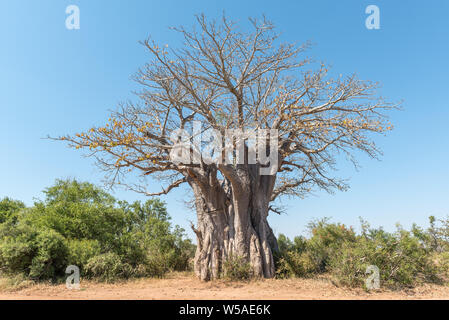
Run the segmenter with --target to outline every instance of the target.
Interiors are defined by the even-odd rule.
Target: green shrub
[[[411,287],[424,282],[434,282],[439,280],[438,276],[439,272],[434,262],[431,258],[430,252],[417,237],[414,236],[411,232],[399,229],[396,233],[388,233],[379,229],[372,231],[370,235],[361,236],[356,243],[345,243],[342,247],[338,254],[333,256],[330,261],[330,271],[339,283],[349,286],[364,286],[367,276],[365,273],[367,266],[372,265],[379,267],[381,285],[387,287],[393,288],[404,287]]]
[[[36,202],[33,207],[26,208],[23,203],[6,198],[0,201],[0,272],[28,279],[54,279],[65,275],[65,268],[71,264],[79,266],[83,275],[105,281],[141,276],[161,277],[171,270],[191,270],[195,247],[190,240],[186,239],[184,230],[177,226],[173,227],[164,203],[156,199],[135,203],[120,202],[102,190],[88,183],[81,183],[74,180],[58,180],[55,185],[45,190],[45,200]],[[291,240],[281,234],[278,239],[279,250],[275,255],[276,273],[277,277],[308,277],[321,273],[328,273],[340,284],[350,286],[364,286],[366,267],[372,264],[380,268],[381,285],[394,288],[405,286],[410,287],[423,282],[437,282],[449,273],[449,219],[437,220],[431,216],[429,229],[423,229],[414,225],[410,232],[400,228],[392,234],[380,229],[370,229],[369,225],[362,221],[362,232],[358,236],[352,229],[337,223],[331,223],[326,219],[315,221],[309,224],[310,238],[299,236]],[[247,280],[253,276],[253,269],[245,258],[232,256],[223,264],[222,277],[233,280]]]
[[[68,251],[63,237],[54,230],[46,229],[38,229],[25,224],[20,224],[11,230],[11,226],[3,226],[3,232],[9,234],[1,238],[0,243],[0,259],[2,271],[11,274],[23,274],[33,279],[53,279],[63,274],[67,261],[66,259]],[[9,232],[4,231],[9,228]]]
[[[7,223],[1,225],[0,229],[0,233],[2,236],[0,239],[0,267],[3,272],[8,274],[17,273],[22,273],[28,276],[33,259],[37,253],[36,242],[35,240],[38,233],[37,229],[27,225],[20,224],[14,227]]]
[[[277,240],[278,244],[279,252],[277,253],[281,255],[284,253],[294,251],[299,253],[305,250],[307,245],[307,241],[304,237],[300,236],[295,237],[292,242],[289,238],[282,234],[280,234]]]
[[[435,264],[438,269],[439,274],[443,277],[449,275],[449,252],[445,251],[446,252],[433,252],[430,259],[435,262]]]
[[[354,287],[364,287],[367,276],[366,271],[368,266],[373,265],[379,267],[381,285],[388,288],[411,287],[424,282],[441,282],[441,276],[449,272],[449,257],[435,250],[435,246],[430,245],[431,234],[415,226],[409,232],[399,227],[395,233],[388,233],[381,229],[371,229],[367,223],[362,220],[362,231],[360,235],[340,224],[330,223],[325,219],[310,224],[311,237],[307,239],[298,237],[293,242],[284,236],[279,237],[280,256],[277,265],[277,277],[308,277],[317,273],[329,273],[339,284]]]
[[[90,258],[85,267],[85,272],[88,277],[95,278],[101,281],[109,282],[113,282],[119,279],[125,279],[131,277],[133,274],[133,269],[129,264],[125,263],[121,260],[120,256],[115,253],[106,253]]]
[[[250,280],[253,276],[253,271],[251,266],[249,262],[243,257],[235,256],[231,255],[223,264],[223,278],[234,281],[243,280]]]
[[[164,255],[164,254],[160,252],[154,251],[155,252],[150,252],[148,255],[148,259],[144,265],[145,275],[152,277],[163,277],[168,271],[173,270],[171,267],[170,263],[167,258],[167,254]]]
[[[328,270],[328,265],[330,257],[335,256],[343,244],[347,242],[352,242],[356,241],[356,236],[354,231],[350,228],[344,227],[346,226],[342,224],[328,223],[327,219],[315,221],[310,223],[308,227],[312,235],[312,237],[307,241],[306,248],[310,255],[310,258],[315,266],[316,272],[324,272]]]
[[[293,251],[285,252],[278,262],[276,272],[276,276],[280,278],[297,277],[309,277],[314,274],[318,272],[318,266],[316,262],[308,251],[304,251],[300,253]]]
[[[276,272],[277,276],[282,278],[295,276],[296,277],[308,277],[314,274],[328,271],[330,257],[335,256],[344,243],[357,241],[355,233],[351,228],[347,228],[341,224],[336,224],[328,223],[328,218],[311,222],[308,226],[311,236],[309,239],[302,237],[295,237],[293,241],[282,235],[279,236],[278,247],[279,245],[279,256],[276,264],[277,268]]]
[[[29,276],[33,279],[53,279],[58,276],[62,276],[67,265],[67,255],[68,251],[64,237],[55,231],[47,229],[48,230],[41,230],[36,237],[36,254],[33,258],[30,268]]]
[[[80,240],[76,239],[72,239],[67,241],[68,253],[68,265],[74,265],[78,266],[81,270],[82,273],[88,261],[93,257],[100,255],[101,251],[101,247],[100,243],[96,240],[92,240],[84,239]]]
[[[44,191],[45,196],[44,200],[36,202],[32,208],[25,208],[23,203],[5,198],[0,203],[0,271],[11,274],[21,274],[33,279],[52,279],[65,274],[65,268],[72,264],[81,268],[81,275],[100,277],[107,281],[120,277],[126,278],[132,276],[162,276],[169,270],[188,270],[194,252],[190,240],[186,240],[184,230],[176,226],[173,228],[164,203],[156,199],[151,199],[143,203],[137,201],[131,204],[124,201],[120,202],[93,184],[69,180],[56,180],[56,184]],[[110,269],[106,264],[110,262],[114,265]]]
[[[194,245],[190,239],[186,239],[185,230],[177,226],[176,226],[172,233],[174,238],[173,245],[174,250],[171,259],[169,260],[173,270],[178,271],[184,271],[193,270],[193,259],[195,255],[196,249],[196,245]]]
[[[418,227],[414,226],[415,233],[420,234],[424,241],[427,246],[433,250],[437,252],[445,252],[449,251],[449,218],[441,219],[437,219],[431,215],[429,218],[430,227],[425,231]]]

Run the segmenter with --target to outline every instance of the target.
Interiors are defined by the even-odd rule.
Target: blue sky
[[[90,159],[60,143],[42,139],[49,135],[55,136],[80,131],[102,123],[119,102],[134,98],[131,91],[137,87],[129,78],[149,58],[139,42],[151,35],[156,41],[176,47],[180,39],[168,30],[168,26],[193,25],[193,15],[203,12],[210,17],[219,17],[224,10],[229,17],[245,26],[248,18],[264,14],[275,23],[282,33],[282,40],[301,43],[309,40],[314,44],[308,55],[332,65],[335,72],[346,74],[357,73],[360,78],[378,81],[384,85],[380,93],[391,101],[403,101],[404,110],[390,113],[396,130],[376,141],[385,153],[380,162],[362,155],[358,158],[362,168],[357,172],[348,163],[341,163],[337,175],[350,178],[351,190],[333,195],[317,192],[308,198],[285,201],[288,214],[281,216],[273,215],[268,218],[276,233],[284,233],[291,236],[304,232],[306,224],[312,219],[327,216],[349,225],[358,225],[358,217],[362,216],[376,226],[382,225],[390,231],[398,221],[408,228],[413,221],[426,226],[428,215],[449,216],[448,122],[449,118],[449,40],[449,1],[350,0],[284,1],[170,1],[30,0],[0,0],[0,197],[9,196],[32,204],[33,198],[43,196],[40,192],[57,178],[74,177],[100,184],[102,175]],[[189,220],[195,221],[195,214],[187,210],[182,202],[187,192],[181,189],[164,198],[175,223],[188,229]],[[381,30],[368,30],[365,26],[365,8],[372,3],[380,8]],[[72,4],[78,5],[81,13],[80,30],[65,29],[66,7]],[[116,190],[115,196],[131,201],[144,198],[131,192]]]

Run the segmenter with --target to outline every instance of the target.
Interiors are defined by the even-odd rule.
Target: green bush
[[[445,251],[446,252],[433,252],[430,259],[435,262],[436,266],[437,266],[439,274],[443,276],[449,275],[449,252]]]
[[[295,251],[288,251],[290,252],[285,252],[278,262],[277,265],[276,275],[280,278],[297,277],[309,277],[314,274],[318,271],[318,266],[316,262],[309,251],[305,251],[300,253]]]
[[[158,251],[153,251],[148,254],[148,258],[146,262],[143,266],[144,266],[145,274],[152,277],[159,277],[159,278],[165,275],[168,271],[173,270],[171,267],[169,260],[167,258],[167,254],[164,254]]]
[[[169,271],[191,270],[196,246],[186,238],[184,230],[172,224],[164,203],[156,199],[151,199],[143,203],[119,201],[94,185],[73,180],[57,180],[54,186],[44,190],[45,198],[27,209],[22,202],[5,198],[0,201],[0,271],[13,277],[38,280],[53,279],[65,276],[65,268],[72,264],[81,268],[81,275],[105,281],[113,281],[117,279],[142,276],[162,277]],[[315,221],[309,224],[310,237],[299,236],[291,240],[281,234],[278,239],[279,250],[275,257],[277,277],[308,277],[327,272],[340,284],[350,286],[364,286],[366,268],[370,265],[379,266],[382,285],[391,288],[416,285],[423,282],[438,282],[449,273],[449,219],[438,220],[430,217],[430,228],[424,229],[414,225],[409,232],[400,228],[392,234],[381,229],[371,229],[367,223],[362,221],[362,232],[358,234],[341,224],[331,223],[326,219]],[[252,267],[243,257],[231,257],[223,264],[222,277],[233,280],[247,280],[253,276]]]
[[[21,273],[33,279],[53,279],[62,274],[67,262],[67,248],[63,237],[55,231],[48,229],[40,229],[27,225],[20,224],[8,233],[8,236],[1,237],[0,244],[0,259],[2,271],[6,273],[13,274]],[[9,226],[2,226],[4,230]]]
[[[393,288],[406,286],[411,287],[424,282],[432,282],[439,281],[439,270],[432,258],[431,251],[411,232],[400,228],[394,233],[390,233],[386,232],[381,229],[371,230],[369,234],[362,235],[356,243],[346,244],[340,251],[339,255],[333,257],[331,261],[331,269],[332,273],[340,283],[351,286],[364,286],[365,273],[367,265],[374,265],[378,267],[380,272],[380,279],[384,286]]]
[[[346,228],[345,225],[341,224],[328,223],[327,218],[310,223],[308,227],[312,234],[312,237],[307,242],[306,249],[310,254],[310,258],[315,266],[315,270],[318,272],[324,272],[328,270],[328,265],[330,257],[335,256],[343,244],[349,242],[356,242],[356,237],[355,232],[350,228]]]
[[[86,276],[97,279],[101,281],[109,282],[113,282],[119,279],[125,279],[131,277],[133,274],[133,269],[129,264],[125,263],[121,260],[120,256],[115,253],[106,253],[90,258],[85,267]]]
[[[96,240],[92,240],[84,239],[80,240],[76,239],[72,239],[67,241],[68,252],[68,256],[67,260],[69,265],[76,265],[83,271],[88,261],[93,257],[100,255],[101,251],[101,247],[100,243]]]
[[[328,219],[323,219],[309,223],[308,228],[311,235],[309,239],[302,237],[295,237],[293,241],[282,235],[279,236],[278,244],[279,248],[279,256],[277,260],[277,276],[282,278],[295,276],[298,277],[309,277],[315,274],[328,271],[330,257],[336,255],[343,244],[347,242],[356,242],[356,237],[355,233],[351,228],[347,228],[341,224],[334,224],[328,223]]]
[[[56,231],[68,239],[87,239],[99,241],[103,248],[108,249],[113,249],[119,245],[119,238],[126,229],[127,225],[127,218],[124,211],[116,205],[116,200],[112,197],[100,189],[88,183],[80,183],[75,180],[58,180],[55,185],[45,190],[44,193],[47,197],[42,201],[38,201],[21,220],[26,220],[34,226],[41,228],[48,228]]]
[[[65,275],[65,268],[72,264],[80,267],[81,275],[93,276],[109,281],[118,277],[141,276],[161,276],[171,270],[187,270],[194,253],[190,240],[185,239],[184,229],[172,225],[164,203],[156,199],[150,199],[144,203],[136,202],[130,204],[124,201],[120,202],[99,188],[89,183],[82,183],[75,180],[57,180],[54,186],[46,189],[44,200],[36,202],[33,207],[27,208],[20,202],[11,200],[7,198],[0,201],[0,270],[5,273],[20,274],[33,279],[52,279]],[[109,268],[105,265],[110,262],[114,265]],[[104,270],[105,276],[100,275]]]
[[[15,227],[11,226],[9,223],[5,223],[0,226],[0,234],[2,235],[0,241],[0,267],[3,273],[11,274],[14,273],[22,273],[28,276],[33,259],[37,253],[36,242],[35,240],[38,233],[37,229],[27,225],[20,224]]]
[[[421,237],[425,244],[432,250],[440,253],[449,251],[449,218],[441,219],[437,219],[430,215],[429,220],[430,226],[427,231],[423,231],[420,227],[414,226],[413,231],[417,236]]]
[[[441,255],[438,262],[431,247],[427,245],[427,235],[415,227],[409,232],[399,227],[395,233],[388,233],[381,229],[370,229],[368,224],[362,221],[362,233],[358,235],[351,229],[347,229],[344,225],[328,223],[326,219],[310,224],[311,238],[296,241],[297,246],[287,238],[281,237],[280,247],[281,255],[277,267],[277,276],[282,277],[294,276],[307,277],[317,273],[329,273],[339,284],[354,287],[364,287],[367,276],[366,271],[368,266],[373,265],[379,267],[381,286],[392,288],[411,287],[424,282],[436,282],[441,281],[441,275],[449,269],[449,259]]]
[[[67,266],[67,256],[68,250],[63,236],[53,230],[48,229],[46,230],[41,230],[36,237],[36,254],[33,258],[31,263],[29,275],[31,279],[44,279],[55,278],[64,274],[64,271]]]
[[[223,278],[233,281],[242,280],[250,280],[253,276],[253,272],[252,268],[250,264],[244,257],[234,256],[231,255],[223,264]]]

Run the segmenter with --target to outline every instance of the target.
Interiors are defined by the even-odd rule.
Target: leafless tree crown
[[[279,165],[271,201],[282,195],[300,196],[316,187],[329,190],[346,188],[346,184],[330,175],[338,155],[344,153],[355,163],[354,151],[361,150],[373,158],[380,154],[372,139],[371,133],[382,133],[392,128],[382,112],[396,106],[386,102],[375,94],[379,84],[357,79],[355,75],[332,78],[328,73],[328,68],[323,64],[311,70],[312,62],[303,56],[308,45],[281,44],[273,24],[264,18],[260,20],[250,19],[251,32],[242,32],[235,23],[224,17],[219,21],[208,21],[202,14],[196,17],[196,27],[190,30],[181,27],[172,29],[183,37],[184,47],[175,50],[165,45],[159,45],[149,39],[142,42],[152,59],[133,77],[143,88],[138,94],[140,102],[123,104],[112,115],[107,124],[73,136],[68,135],[57,139],[69,141],[71,146],[78,148],[86,148],[108,174],[109,182],[123,184],[134,190],[151,195],[164,194],[187,181],[187,177],[192,177],[200,181],[205,168],[209,168],[232,180],[234,165],[181,164],[177,166],[170,161],[169,153],[173,145],[169,138],[172,131],[180,128],[191,129],[193,121],[201,121],[204,129],[212,128],[222,132],[228,129],[277,129],[279,133]],[[148,193],[144,183],[126,183],[125,177],[129,171],[137,170],[143,178],[149,174],[166,180],[168,186],[158,193]]]

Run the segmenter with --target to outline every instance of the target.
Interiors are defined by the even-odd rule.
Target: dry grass
[[[143,299],[147,300],[156,299],[191,299],[195,300],[208,299],[245,299],[372,299],[449,299],[449,286],[427,285],[408,290],[394,291],[381,289],[378,291],[369,293],[361,289],[352,289],[337,287],[325,276],[312,279],[269,279],[244,282],[234,282],[222,280],[207,282],[201,282],[189,273],[173,273],[162,279],[138,279],[110,284],[101,283],[90,281],[81,281],[81,290],[68,290],[64,284],[53,285],[42,283],[35,284],[28,282],[24,283],[20,282],[8,287],[3,285],[4,283],[15,284],[2,279],[0,281],[0,299],[126,299]]]
[[[17,291],[28,288],[34,285],[35,283],[36,282],[27,279],[20,275],[16,275],[18,276],[8,277],[1,277],[0,280],[0,292],[12,292]]]

